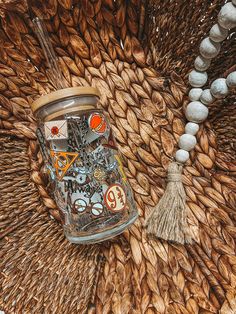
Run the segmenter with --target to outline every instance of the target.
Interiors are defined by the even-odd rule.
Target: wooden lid
[[[48,104],[57,100],[62,99],[73,96],[86,96],[84,95],[91,96],[95,96],[100,97],[100,94],[98,89],[93,87],[86,87],[81,86],[77,87],[72,87],[58,90],[42,96],[33,102],[31,106],[33,112],[37,111],[40,108]]]

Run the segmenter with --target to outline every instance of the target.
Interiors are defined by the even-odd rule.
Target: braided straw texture
[[[235,313],[236,259],[235,255],[236,223],[235,209],[236,205],[235,119],[232,114],[236,112],[233,92],[226,100],[215,102],[210,109],[210,119],[202,125],[197,136],[198,143],[183,171],[183,177],[193,232],[199,231],[199,244],[184,246],[148,239],[143,228],[144,220],[163,193],[167,167],[174,153],[179,136],[183,133],[185,122],[183,111],[187,103],[187,75],[197,54],[200,41],[212,26],[223,1],[179,1],[105,0],[33,0],[29,12],[25,1],[16,1],[12,4],[1,3],[2,13],[0,36],[0,101],[1,133],[18,136],[21,149],[26,145],[31,160],[31,180],[27,169],[16,184],[32,185],[30,197],[5,218],[5,229],[12,225],[10,217],[27,220],[20,231],[15,231],[4,237],[3,243],[10,252],[3,251],[8,258],[1,263],[1,270],[10,275],[3,278],[7,291],[0,303],[8,302],[9,313],[22,313],[21,307],[15,312],[10,310],[14,305],[13,296],[17,304],[27,303],[33,290],[35,305],[42,308],[35,313],[82,313],[76,306],[82,301],[77,293],[85,283],[79,281],[77,267],[87,262],[80,258],[88,249],[79,250],[62,240],[61,229],[51,222],[41,222],[45,208],[53,217],[60,218],[54,203],[47,194],[41,167],[43,162],[35,141],[35,124],[29,105],[37,96],[53,89],[46,75],[46,66],[42,51],[32,29],[28,14],[34,14],[44,18],[65,78],[70,86],[85,85],[97,86],[102,93],[101,105],[109,115],[139,211],[140,218],[130,229],[107,246],[100,246],[105,258],[105,265],[99,276],[94,307],[90,309],[90,313],[146,313],[182,313],[186,314]],[[225,75],[225,71],[235,65],[235,33],[231,32],[231,38],[223,44],[225,53],[218,56],[212,64],[210,80]],[[16,293],[28,279],[27,296],[23,297]],[[35,267],[31,267],[30,261],[33,257],[41,262]],[[63,252],[52,253],[47,247],[59,247]],[[53,297],[42,291],[53,286]],[[61,272],[61,268],[71,272],[69,280]],[[34,216],[30,215],[29,201],[34,204]],[[53,225],[53,230],[46,233],[44,224]],[[36,277],[35,269],[44,275],[43,281]],[[6,191],[7,205],[14,198]],[[15,256],[10,258],[15,250],[16,237],[18,250]],[[13,160],[8,166],[11,170],[17,162]],[[16,269],[11,268],[12,263],[21,263]],[[85,270],[90,273],[92,267],[87,263]],[[92,247],[88,260],[93,260]],[[25,279],[19,272],[25,269]],[[34,313],[25,309],[23,313]],[[39,251],[35,253],[36,245]]]
[[[1,276],[0,282],[1,286],[0,309],[10,313],[87,313],[86,309],[92,299],[100,265],[99,258],[99,248],[95,246],[89,246],[78,247],[70,245],[64,238],[59,225],[51,220],[46,213],[46,208],[43,204],[36,186],[30,177],[29,146],[27,142],[1,134],[0,149],[0,195],[1,199],[0,234],[0,247],[1,253],[0,272]]]

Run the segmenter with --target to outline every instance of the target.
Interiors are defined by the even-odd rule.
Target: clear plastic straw
[[[62,73],[61,69],[58,63],[58,58],[57,58],[54,50],[49,38],[49,36],[44,23],[42,20],[37,17],[35,17],[32,21],[34,25],[35,34],[36,33],[48,64],[48,70],[46,71],[49,78],[51,82],[57,90],[58,89],[62,89],[68,87],[67,83],[62,74]]]

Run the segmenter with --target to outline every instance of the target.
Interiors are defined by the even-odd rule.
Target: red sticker
[[[106,205],[108,209],[114,212],[118,212],[124,210],[126,206],[127,200],[127,198],[125,192],[123,188],[120,184],[112,184],[107,190],[105,194],[104,199]]]
[[[92,131],[98,134],[104,134],[106,132],[107,128],[107,123],[105,117],[100,113],[95,113],[91,114],[88,120],[89,126]]]
[[[59,128],[57,126],[53,126],[51,129],[52,136],[53,135],[58,135],[59,132]]]

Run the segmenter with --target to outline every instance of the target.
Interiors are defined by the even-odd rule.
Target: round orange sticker
[[[91,114],[88,120],[89,126],[92,131],[98,134],[103,134],[105,133],[107,129],[107,124],[104,115],[100,113],[95,113]]]
[[[114,184],[109,187],[108,188],[106,192],[104,197],[104,201],[108,209],[114,212],[118,212],[124,210],[126,206],[127,201],[127,197],[123,188],[120,184]]]

